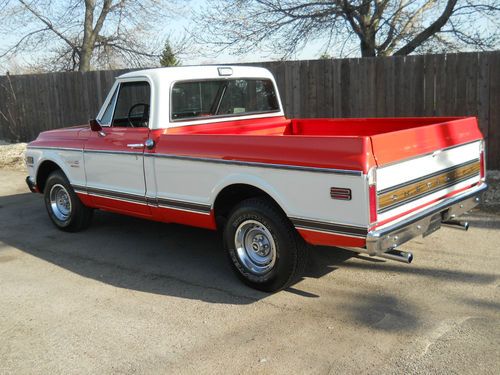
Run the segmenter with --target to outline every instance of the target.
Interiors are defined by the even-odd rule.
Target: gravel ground
[[[310,248],[310,261],[304,279],[287,290],[271,295],[245,288],[232,274],[216,233],[203,230],[151,222],[97,211],[91,228],[81,233],[63,233],[53,227],[44,210],[42,196],[28,192],[24,182],[24,172],[0,171],[0,374],[44,374],[229,373],[402,374],[500,374],[500,215],[476,211],[466,218],[472,223],[469,232],[444,228],[425,238],[417,238],[402,248],[414,251],[415,259],[411,265],[371,258],[340,249]]]

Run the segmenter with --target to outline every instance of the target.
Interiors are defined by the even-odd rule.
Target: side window
[[[100,120],[101,125],[110,125],[116,101],[117,95],[119,88],[119,86],[117,86],[109,103],[105,111]]]
[[[273,112],[279,110],[279,105],[272,81],[265,79],[234,79],[230,80],[222,80],[191,82],[179,82],[174,85],[172,91],[172,120],[179,121],[210,116],[231,116],[254,113]]]
[[[148,127],[150,108],[150,88],[149,83],[142,81],[140,82],[126,82],[121,84],[119,90],[117,98],[112,122],[112,126],[117,127]]]

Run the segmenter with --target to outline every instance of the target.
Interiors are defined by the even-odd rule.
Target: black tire
[[[68,232],[76,232],[85,229],[90,225],[93,214],[93,210],[82,203],[74,191],[67,178],[61,170],[57,170],[50,174],[46,182],[44,189],[44,200],[49,217],[56,227],[61,230]],[[57,199],[54,199],[58,192],[61,199],[66,199],[67,205],[61,204],[64,209],[58,207],[56,203]]]
[[[303,275],[306,266],[307,258],[306,245],[284,213],[272,202],[263,198],[251,198],[241,202],[231,212],[224,228],[223,241],[232,267],[237,276],[246,284],[252,288],[267,292],[274,292],[286,288]],[[254,262],[253,257],[258,253],[258,261],[266,259],[267,265]],[[275,257],[269,256],[275,253]]]

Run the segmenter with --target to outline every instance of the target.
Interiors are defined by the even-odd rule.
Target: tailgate
[[[377,135],[372,137],[372,147],[378,166],[376,180],[377,202],[377,220],[380,225],[436,202],[442,198],[464,190],[480,181],[481,177],[483,144],[482,137],[474,118],[465,118],[449,122]]]

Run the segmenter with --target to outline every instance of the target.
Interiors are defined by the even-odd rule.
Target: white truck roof
[[[147,77],[156,83],[164,83],[159,81],[165,80],[170,81],[206,79],[229,78],[266,78],[274,80],[272,73],[265,68],[248,66],[220,65],[202,65],[200,66],[166,67],[162,68],[147,69],[126,73],[118,77],[120,79],[125,79],[139,77]]]

